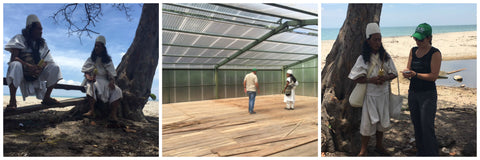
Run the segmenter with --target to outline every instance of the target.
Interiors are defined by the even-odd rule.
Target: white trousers
[[[21,92],[24,99],[28,96],[32,95],[36,95],[37,99],[43,99],[47,87],[50,87],[54,85],[59,81],[63,79],[61,73],[59,66],[55,63],[49,62],[40,74],[38,79],[34,81],[25,81],[23,73],[23,66],[19,61],[8,62],[9,65],[6,79],[8,85],[13,84],[15,88],[20,87]]]
[[[287,101],[285,102],[286,104],[286,108],[294,109],[294,101]]]
[[[106,78],[107,77],[98,76],[95,82],[94,83],[94,88],[92,88],[92,83],[87,83],[86,86],[86,94],[94,98],[96,101],[99,97],[101,101],[107,103],[105,102],[111,103],[121,98],[122,98],[122,92],[120,88],[116,85],[115,84],[115,89],[110,89],[109,84],[109,82]]]

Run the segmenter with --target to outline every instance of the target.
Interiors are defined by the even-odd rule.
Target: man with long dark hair
[[[120,98],[122,98],[122,93],[121,89],[117,86],[115,84],[116,71],[111,58],[108,54],[105,46],[106,40],[104,36],[98,36],[95,42],[95,45],[90,57],[89,57],[81,69],[85,76],[85,79],[82,84],[86,87],[87,98],[89,103],[90,109],[87,113],[83,114],[86,116],[94,116],[94,106],[98,98],[103,102],[110,103],[111,107],[111,111],[110,116],[112,120],[116,121],[118,120],[116,111],[120,105]]]
[[[391,80],[397,77],[398,74],[393,61],[382,45],[382,38],[380,29],[377,23],[369,23],[366,28],[366,39],[363,46],[362,54],[357,59],[356,63],[352,68],[348,77],[358,83],[362,83],[367,84],[366,91],[363,103],[360,126],[361,142],[361,148],[358,156],[367,156],[368,149],[368,143],[371,136],[376,135],[376,147],[375,151],[383,155],[387,155],[389,154],[385,149],[383,145],[383,133],[389,129],[390,129],[390,119],[389,115],[390,93],[389,88]]]
[[[26,28],[22,29],[22,34],[19,34],[12,38],[5,46],[5,50],[11,52],[11,56],[7,73],[6,79],[10,92],[10,101],[6,109],[7,111],[16,109],[17,105],[16,100],[16,91],[19,86],[24,100],[27,96],[34,95],[39,99],[43,99],[41,103],[45,105],[49,105],[58,104],[59,102],[51,97],[51,92],[58,81],[62,79],[61,73],[58,65],[56,65],[50,53],[50,51],[45,41],[42,37],[42,26],[37,16],[32,14],[27,17]]]

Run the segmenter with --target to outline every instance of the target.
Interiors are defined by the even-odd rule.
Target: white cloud
[[[125,52],[121,52],[120,55],[122,57],[127,53]]]
[[[4,64],[8,63],[10,61],[11,55],[9,51],[8,53],[4,53],[3,56],[3,60]]]
[[[56,64],[60,66],[61,68],[66,69],[74,69],[80,71],[86,59],[82,59],[74,57],[59,56],[57,55],[58,56],[53,56],[53,58]]]
[[[58,82],[60,84],[77,85],[81,85],[81,82],[76,81],[72,80],[65,80],[63,79]]]
[[[11,38],[9,37],[4,36],[3,40],[4,38],[4,44],[8,43],[9,42]]]

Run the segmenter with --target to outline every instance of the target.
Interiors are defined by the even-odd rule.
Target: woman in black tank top
[[[441,62],[441,55],[440,50],[432,46],[432,30],[430,24],[424,23],[418,26],[415,32],[412,36],[418,46],[411,49],[407,67],[403,72],[403,76],[410,79],[409,93],[408,98],[408,104],[413,125],[414,125],[416,145],[417,149],[417,156],[438,156],[438,145],[435,134],[434,122],[437,105],[437,94],[435,82],[439,75]]]

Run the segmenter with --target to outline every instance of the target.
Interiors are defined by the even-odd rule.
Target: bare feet
[[[367,152],[362,152],[364,153],[360,152],[357,156],[367,156]]]
[[[83,116],[91,117],[94,116],[94,111],[93,110],[89,110],[88,112],[83,114]]]

